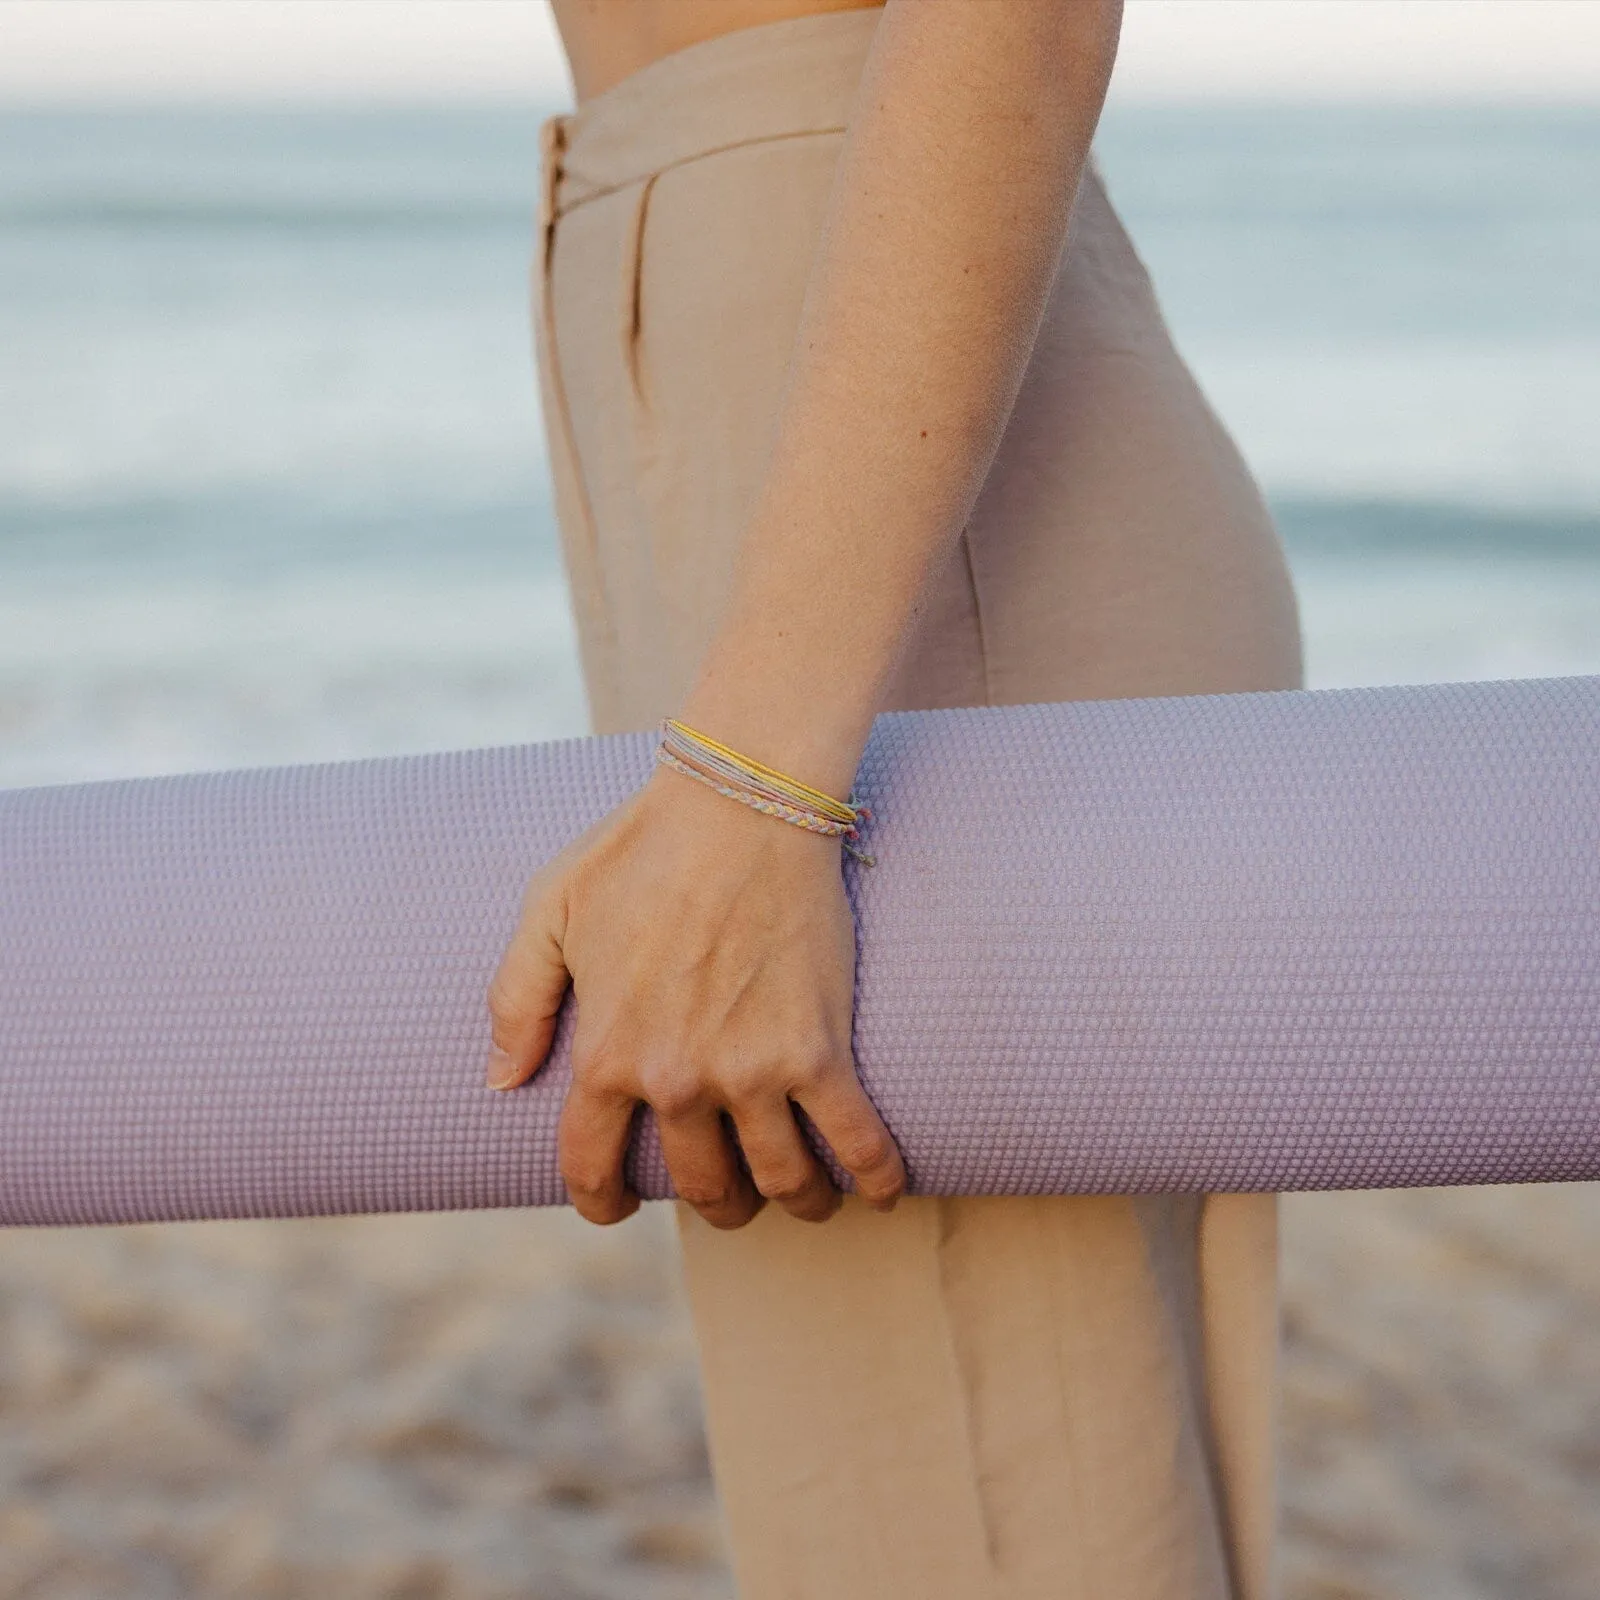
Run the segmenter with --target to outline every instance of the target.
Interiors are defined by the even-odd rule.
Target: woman
[[[1296,610],[1278,539],[1253,479],[1171,344],[1143,267],[1109,204],[1091,148],[1121,25],[1119,0],[889,0],[880,9],[809,0],[554,0],[579,106],[546,124],[537,347],[559,517],[596,730],[647,728],[668,715],[833,797],[846,796],[874,714],[883,709],[1294,687],[1302,681]],[[785,825],[663,764],[640,791],[536,876],[492,991],[491,1084],[513,1088],[538,1070],[569,975],[580,1003],[574,1074],[561,1129],[562,1170],[582,1215],[609,1224],[635,1210],[621,1161],[636,1104],[653,1106],[677,1189],[685,1268],[700,1343],[712,1453],[744,1600],[1078,1600],[1265,1596],[1270,1580],[1276,1248],[1272,1197],[900,1199],[904,1170],[849,1058],[854,945],[836,838]],[[843,1204],[799,1131],[801,1107],[855,1180]]]

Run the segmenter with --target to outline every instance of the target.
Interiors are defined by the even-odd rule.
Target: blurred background
[[[583,732],[584,707],[556,549],[530,349],[528,290],[540,118],[571,100],[551,24],[540,0],[0,0],[0,786],[522,741]],[[1178,343],[1256,470],[1282,526],[1300,589],[1312,686],[1600,672],[1600,8],[1583,0],[1130,0],[1117,78],[1098,140],[1109,189],[1151,270]],[[727,1600],[689,1340],[665,1218],[654,1210],[609,1233],[554,1215],[510,1213],[0,1234],[0,1597],[527,1597],[566,1600]],[[1594,1600],[1600,1578],[1600,1190],[1579,1186],[1291,1197],[1284,1200],[1283,1583],[1284,1600]]]

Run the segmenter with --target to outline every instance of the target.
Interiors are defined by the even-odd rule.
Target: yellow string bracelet
[[[855,846],[860,822],[871,818],[870,808],[851,800],[841,801],[751,758],[671,717],[664,721],[662,742],[657,751],[657,760],[754,809],[810,831],[840,838],[845,850],[866,865],[874,862]]]

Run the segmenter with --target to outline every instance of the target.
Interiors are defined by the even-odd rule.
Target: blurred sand
[[[1285,1600],[1591,1600],[1600,1595],[1600,1184],[1287,1197],[1284,1203],[1285,1373],[1282,1493]]]
[[[699,1427],[694,1367],[666,1212],[650,1208],[621,1230],[589,1230],[568,1213],[502,1213],[0,1234],[0,1597],[9,1600],[162,1600],[179,1596],[338,1597],[342,1600],[729,1600]],[[1285,1201],[1284,1600],[1595,1600],[1600,1573],[1600,1185],[1290,1198]]]

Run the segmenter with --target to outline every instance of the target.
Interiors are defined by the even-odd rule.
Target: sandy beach
[[[653,1206],[619,1230],[591,1230],[569,1213],[506,1212],[0,1234],[0,1596],[7,1600],[165,1600],[182,1596],[368,1600],[725,1600],[730,1596],[701,1436],[694,1362],[667,1212]],[[1600,1186],[1292,1196],[1285,1200],[1282,1600],[1593,1600],[1600,1546]]]

